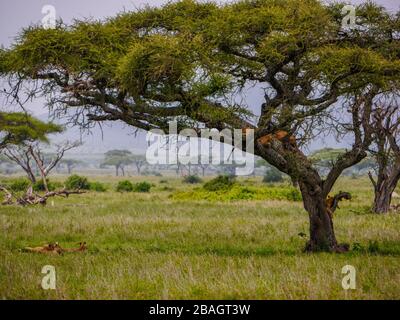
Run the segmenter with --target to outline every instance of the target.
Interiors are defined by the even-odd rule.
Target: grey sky
[[[57,18],[61,18],[66,24],[70,23],[74,19],[80,19],[90,17],[100,19],[114,15],[119,12],[125,10],[129,11],[147,4],[153,6],[157,6],[169,1],[167,0],[152,0],[150,1],[138,0],[69,0],[0,0],[0,44],[8,47],[21,29],[35,23],[39,23],[44,16],[42,13],[43,6],[48,5],[54,6],[56,10]],[[247,93],[245,99],[249,105],[260,106],[262,102],[262,90],[258,89]],[[43,108],[44,100],[35,100],[28,107],[35,115],[43,115],[47,111]],[[375,2],[385,6],[391,11],[398,11],[400,8],[400,0],[376,0]],[[130,142],[141,148],[145,146],[142,134],[138,139],[128,138]],[[102,143],[102,150],[108,148],[108,144],[115,147],[115,139],[106,138]],[[94,143],[100,134],[94,133],[89,144]],[[364,2],[363,0],[353,0],[349,2],[356,4]],[[130,129],[122,129],[119,125],[118,129],[129,134]],[[321,146],[326,143],[322,141],[317,144]],[[116,132],[115,125],[113,131]],[[331,140],[329,144],[334,143]],[[217,1],[220,2],[228,2],[226,1]],[[127,143],[123,141],[119,143]]]

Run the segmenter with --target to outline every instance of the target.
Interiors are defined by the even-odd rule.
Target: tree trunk
[[[373,212],[380,214],[384,214],[389,212],[392,198],[392,195],[396,187],[397,183],[397,181],[392,179],[387,179],[390,181],[382,181],[380,185],[379,183],[375,189],[374,196]]]
[[[373,212],[380,214],[384,214],[389,212],[391,204],[392,196],[395,189],[400,178],[400,168],[396,166],[389,169],[387,167],[383,167],[383,164],[381,163],[382,168],[379,171],[378,178],[376,183],[371,173],[369,173],[369,177],[374,187],[374,195]]]
[[[119,166],[115,166],[116,170],[116,176],[118,176],[119,172]]]
[[[383,191],[379,193],[375,193],[373,208],[373,212],[380,214],[384,214],[389,212],[391,202],[391,198],[392,194],[387,190],[383,190]]]
[[[325,252],[344,252],[348,250],[348,245],[338,245],[335,235],[332,218],[332,213],[328,210],[325,197],[323,196],[321,192],[313,192],[303,184],[300,181],[300,187],[303,199],[303,203],[305,210],[309,213],[310,231],[310,238],[306,245],[305,251],[312,252],[324,251]],[[313,188],[315,191],[317,188]]]
[[[31,184],[35,184],[37,181],[36,176],[31,172],[26,172],[28,176],[28,179],[33,183]]]

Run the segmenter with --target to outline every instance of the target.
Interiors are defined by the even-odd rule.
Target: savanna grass
[[[339,241],[350,243],[352,251],[345,254],[307,254],[302,252],[308,233],[308,218],[301,202],[270,200],[211,201],[204,200],[182,201],[170,199],[170,195],[193,187],[182,184],[181,179],[146,177],[155,187],[148,193],[121,193],[113,191],[119,179],[94,177],[109,186],[109,191],[102,193],[93,192],[50,200],[46,207],[0,206],[0,298],[9,299],[307,299],[400,299],[400,215],[393,213],[383,216],[373,215],[369,209],[372,198],[372,190],[366,179],[350,180],[346,178],[340,180],[336,189],[353,192],[353,201],[342,203],[334,218],[336,234]],[[49,256],[19,252],[22,247],[39,245],[56,240],[61,246],[74,247],[78,241],[87,241],[89,248],[86,253],[67,253],[61,256]],[[42,277],[41,270],[44,265],[54,265],[57,273],[57,290],[43,290],[40,285]],[[353,265],[357,270],[356,290],[343,291],[341,268],[348,264]],[[241,185],[262,186],[261,178],[239,179]],[[168,190],[160,180],[168,180]],[[137,182],[144,178],[137,177],[130,180]]]

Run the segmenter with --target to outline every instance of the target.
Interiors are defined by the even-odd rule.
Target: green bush
[[[39,191],[45,191],[45,189],[44,184],[42,179],[40,179],[34,184],[33,185],[33,190],[38,192]],[[47,186],[49,191],[53,191],[58,188],[61,187],[61,184],[59,183],[52,182],[48,179],[46,179]]]
[[[203,188],[208,191],[228,190],[232,188],[235,182],[235,178],[231,176],[223,175],[221,175],[207,182],[203,185]]]
[[[9,188],[13,191],[15,192],[22,191],[26,191],[31,183],[30,182],[28,179],[24,178],[17,178],[19,179],[11,180],[13,181],[9,184]]]
[[[65,185],[67,189],[72,190],[88,190],[90,189],[90,185],[87,178],[82,176],[76,175],[72,175],[65,181]]]
[[[149,183],[145,181],[144,182],[140,182],[135,184],[133,187],[133,191],[136,192],[149,192],[151,188],[152,185]]]
[[[116,189],[119,192],[132,192],[134,188],[133,184],[129,181],[128,180],[124,180],[119,182],[118,183]]]
[[[107,187],[103,184],[99,182],[90,182],[90,190],[98,192],[105,192],[107,189]]]
[[[277,169],[273,167],[267,171],[264,176],[263,181],[263,182],[268,183],[281,182],[284,180],[283,177],[282,173]]]
[[[183,181],[184,183],[193,184],[201,183],[202,181],[203,180],[199,177],[195,175],[189,175],[185,177]]]
[[[302,198],[300,193],[296,188],[290,187],[254,187],[252,186],[246,187],[236,184],[230,189],[226,189],[214,191],[208,191],[203,188],[198,188],[188,191],[176,192],[170,196],[175,200],[198,200],[221,201],[250,200],[277,200],[300,201]]]

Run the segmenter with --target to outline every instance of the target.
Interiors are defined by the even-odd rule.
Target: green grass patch
[[[90,180],[102,182],[109,188],[107,192],[91,192],[66,198],[55,197],[45,206],[0,206],[0,299],[307,299],[400,299],[400,293],[400,214],[375,215],[366,209],[373,201],[373,192],[368,178],[352,180],[341,177],[333,192],[343,190],[352,192],[352,201],[343,201],[333,217],[338,242],[351,244],[351,251],[344,254],[304,253],[303,249],[308,238],[309,220],[301,201],[275,200],[255,201],[198,201],[194,200],[176,201],[169,198],[171,191],[162,189],[166,187],[183,192],[205,190],[182,182],[182,178],[166,177],[146,177],[147,182],[158,185],[149,193],[115,192],[115,185],[126,178],[90,176]],[[88,252],[53,256],[25,253],[19,250],[26,246],[36,246],[57,241],[64,247],[76,247],[78,241],[87,241]],[[289,188],[283,183],[269,187],[262,183],[262,177],[238,177],[231,190],[257,190],[270,192]],[[56,290],[43,290],[40,285],[44,275],[41,271],[44,265],[55,265],[57,276]],[[356,290],[342,289],[342,267],[349,264],[356,268]],[[52,181],[65,182],[66,176],[51,176]],[[142,176],[128,177],[133,184],[142,181]],[[4,183],[12,179],[1,178]]]
[[[189,191],[179,191],[171,195],[171,198],[175,200],[199,200],[222,201],[245,200],[278,200],[301,201],[301,194],[297,189],[290,187],[273,186],[265,187],[241,186],[243,185],[235,184],[229,189],[221,189],[214,191],[209,191],[199,187]]]

